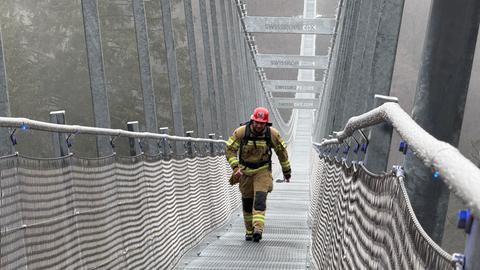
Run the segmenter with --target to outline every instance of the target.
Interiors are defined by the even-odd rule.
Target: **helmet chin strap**
[[[250,128],[251,130],[254,134],[255,135],[257,136],[262,135],[265,133],[266,127],[266,125],[260,133],[257,133],[257,132],[253,126],[254,125],[250,125]]]

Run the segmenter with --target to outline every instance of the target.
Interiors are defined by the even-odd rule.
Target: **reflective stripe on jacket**
[[[238,155],[240,146],[245,133],[246,126],[245,125],[236,129],[231,136],[230,136],[226,146],[226,158],[232,168],[239,166],[246,175],[251,175],[270,168],[269,164],[266,164],[258,168],[249,168],[240,164],[239,165]],[[270,158],[268,152],[268,144],[264,141],[254,141],[250,140],[243,145],[242,154],[242,159],[248,163],[259,163],[263,161],[266,161]],[[278,131],[274,128],[270,127],[272,146],[280,162],[283,172],[291,172],[290,163],[288,159],[287,146],[281,137]],[[252,132],[250,136],[255,136]],[[260,139],[265,136],[259,136]]]

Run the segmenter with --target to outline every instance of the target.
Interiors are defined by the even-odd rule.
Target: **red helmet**
[[[269,112],[266,108],[262,107],[257,107],[251,116],[251,120],[258,122],[268,123],[269,117]]]

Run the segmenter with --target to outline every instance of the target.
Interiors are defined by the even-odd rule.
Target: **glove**
[[[243,176],[243,172],[242,172],[240,167],[235,167],[234,172],[234,176],[237,178],[241,178],[239,177]]]
[[[286,172],[288,173],[284,173],[284,176],[285,182],[289,183],[290,181],[291,176],[291,172]]]
[[[240,179],[243,174],[240,168],[239,167],[235,167],[229,181],[230,185],[232,185],[232,186],[240,182]]]

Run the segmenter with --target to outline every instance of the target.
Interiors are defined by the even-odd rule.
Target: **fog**
[[[1,0],[0,5],[0,25],[3,36],[8,88],[12,116],[48,121],[50,111],[66,110],[67,124],[94,126],[88,66],[81,6],[80,0]],[[112,128],[125,129],[128,121],[139,120],[141,130],[145,130],[143,106],[143,95],[141,90],[137,49],[131,1],[127,0],[98,0],[107,91]],[[405,0],[405,5],[390,94],[399,98],[400,104],[405,111],[411,112],[421,63],[423,46],[431,1]],[[157,109],[158,127],[168,126],[172,130],[171,102],[163,34],[160,0],[145,1],[149,36],[150,58]],[[173,0],[172,9],[178,71],[182,101],[184,130],[196,130],[193,94],[183,6],[183,0]],[[478,41],[458,149],[479,166],[480,132],[479,116],[480,90],[480,68]],[[247,0],[248,16],[301,16],[303,12],[303,1],[279,0]],[[255,34],[260,54],[300,54],[300,34]],[[51,149],[43,146],[51,143],[50,134],[32,131],[17,131],[17,151],[24,155],[36,157],[52,157]],[[455,228],[457,210],[462,206],[452,195],[443,247],[450,252],[463,250],[463,233]],[[94,136],[78,136],[73,139],[72,151],[81,156],[93,157],[96,152]],[[297,80],[297,69],[264,69],[269,80]],[[325,17],[335,17],[338,0],[318,0],[317,13]],[[199,66],[204,67],[200,19],[196,14],[194,18]],[[403,163],[403,155],[397,151],[399,138],[395,133],[390,152],[389,166]],[[317,36],[317,55],[327,54],[331,36]],[[128,155],[128,145],[125,139],[119,138],[115,151],[121,155]],[[199,83],[202,90],[207,88],[205,67],[199,70],[200,79]],[[205,116],[210,115],[208,95],[202,94],[202,100]],[[291,110],[280,110],[285,122],[290,116]],[[323,80],[323,71],[319,70],[316,75],[317,80]],[[211,119],[205,123],[207,130],[213,130]],[[198,10],[198,1],[192,1],[194,10]],[[222,60],[226,58],[226,52],[221,50]],[[219,84],[214,80],[214,87],[218,90]],[[294,96],[291,94],[277,94],[277,96]],[[213,63],[214,78],[217,72]]]

